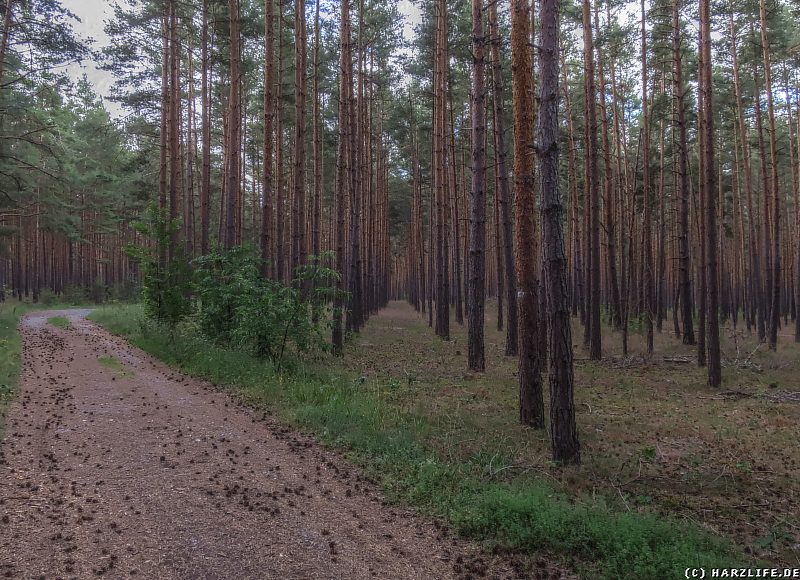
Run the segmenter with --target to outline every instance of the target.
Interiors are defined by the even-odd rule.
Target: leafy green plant
[[[167,255],[170,237],[179,227],[179,221],[170,221],[166,210],[153,203],[148,207],[145,220],[134,224],[136,231],[141,234],[146,241],[141,245],[132,245],[127,248],[128,254],[140,264],[142,276],[142,299],[145,309],[145,315],[173,328],[191,312],[191,269],[188,261],[179,251],[168,260]]]
[[[71,327],[70,321],[66,317],[62,316],[54,316],[56,317],[51,317],[47,319],[48,324],[64,329]]]
[[[194,286],[197,298],[196,321],[201,332],[210,339],[220,344],[231,344],[244,351],[272,361],[280,367],[288,346],[297,352],[328,349],[323,331],[326,324],[320,321],[330,319],[322,314],[334,295],[339,275],[333,270],[320,266],[318,260],[312,258],[308,264],[297,269],[297,276],[290,288],[260,275],[261,263],[253,248],[241,247],[225,251],[216,250],[209,255],[199,258],[193,262],[196,268]]]

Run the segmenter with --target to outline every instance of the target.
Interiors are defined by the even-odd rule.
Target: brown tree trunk
[[[447,202],[446,145],[445,131],[446,123],[446,103],[448,62],[446,57],[448,36],[447,25],[447,5],[445,0],[437,2],[435,58],[434,69],[434,184],[436,199],[436,276],[437,281],[436,304],[436,335],[449,341],[449,256],[446,229],[447,213],[445,207]]]
[[[472,128],[472,185],[470,195],[470,224],[469,279],[467,299],[468,339],[468,365],[470,370],[480,372],[485,371],[484,332],[485,286],[486,202],[486,157],[485,140],[486,122],[485,109],[486,105],[485,88],[485,41],[481,0],[472,0],[472,18],[473,58],[471,108]]]
[[[650,136],[648,98],[648,73],[645,1],[641,0],[641,35],[642,89],[642,131],[643,141],[642,148],[643,170],[643,254],[642,258],[643,276],[643,290],[644,294],[643,311],[645,326],[647,355],[652,354],[654,349],[653,322],[653,309],[654,305],[653,284],[652,225],[652,210],[650,172]]]
[[[228,165],[226,179],[226,192],[227,198],[226,205],[224,247],[229,249],[236,245],[237,235],[236,226],[237,204],[240,189],[241,123],[241,98],[240,45],[239,30],[240,26],[239,11],[239,0],[228,0],[229,8],[230,54],[230,84],[228,131]]]
[[[306,210],[305,195],[305,169],[306,153],[305,140],[306,94],[306,61],[307,57],[305,4],[304,0],[295,0],[295,39],[295,128],[294,171],[294,193],[292,209],[292,233],[291,276],[295,277],[297,267],[305,264],[307,252],[305,231],[306,227],[305,214]]]
[[[587,319],[589,358],[594,361],[602,358],[600,309],[601,305],[600,278],[600,218],[597,127],[594,51],[590,3],[589,0],[582,0],[584,52],[584,80],[586,143],[586,173],[587,209],[589,226],[588,231],[588,261],[587,276],[588,308]]]
[[[544,243],[550,354],[550,429],[553,461],[574,464],[580,463],[580,453],[575,416],[573,354],[568,292],[567,262],[564,247],[563,216],[564,211],[559,186],[559,125],[558,121],[559,37],[559,0],[541,0],[540,90],[537,151],[540,159],[541,196],[543,216]]]
[[[202,127],[203,135],[201,189],[200,196],[201,254],[206,255],[209,251],[211,167],[211,131],[209,85],[210,56],[209,51],[209,0],[203,0],[201,41],[202,45],[201,51],[202,67],[201,77],[202,87],[201,91],[202,109]]]
[[[263,191],[260,240],[262,264],[262,275],[267,276],[275,273],[275,257],[272,252],[273,206],[274,183],[273,160],[273,151],[275,140],[274,122],[275,118],[275,100],[273,92],[275,59],[274,48],[274,33],[275,27],[274,16],[274,0],[265,0],[265,41],[264,97],[263,107],[264,111],[263,144]]]
[[[507,157],[508,155],[503,112],[505,108],[501,61],[500,57],[501,41],[497,19],[497,2],[491,2],[489,8],[489,24],[490,28],[493,82],[494,126],[494,138],[497,157],[497,171],[499,175],[499,192],[500,214],[502,223],[503,259],[505,265],[504,276],[505,295],[507,308],[505,356],[514,356],[518,355],[517,291],[514,283],[513,256],[513,222],[511,206]]]
[[[770,142],[770,163],[771,167],[770,184],[772,196],[772,236],[771,240],[773,249],[771,265],[773,269],[772,280],[772,287],[767,290],[771,293],[771,309],[769,319],[769,348],[775,352],[777,345],[777,335],[780,322],[781,274],[781,237],[780,186],[778,178],[778,154],[772,83],[772,75],[766,14],[765,0],[759,0],[759,8],[762,52],[764,68]]]
[[[598,45],[597,50],[597,58],[599,67],[600,95],[601,136],[602,140],[604,168],[603,195],[604,219],[604,229],[606,233],[606,259],[608,266],[608,278],[610,289],[611,322],[614,328],[619,330],[622,324],[620,291],[617,268],[616,232],[614,214],[614,193],[612,163],[606,101],[606,87],[604,69],[604,61],[602,49]],[[599,19],[597,9],[597,4],[595,4],[595,25],[599,31]]]
[[[712,75],[711,46],[710,0],[700,0],[700,51],[703,57],[701,70],[700,83],[702,97],[701,104],[703,111],[700,128],[703,135],[703,172],[702,179],[705,204],[705,217],[706,251],[707,255],[706,272],[708,291],[707,311],[708,385],[717,388],[721,383],[721,368],[718,311],[719,306],[717,260],[717,225],[715,183],[715,160]]]
[[[320,22],[320,0],[316,1],[315,15],[314,68],[314,99],[313,122],[314,160],[314,193],[312,227],[312,253],[318,260],[321,253],[321,203],[323,180],[322,126],[321,109],[321,97],[319,84],[321,39]]]
[[[677,172],[678,197],[680,201],[679,212],[678,244],[679,262],[679,296],[682,324],[682,342],[686,345],[694,345],[696,341],[694,333],[692,292],[690,278],[691,266],[689,248],[689,187],[688,142],[687,138],[685,88],[683,81],[683,74],[681,44],[681,33],[679,15],[678,0],[672,0],[672,18],[673,34],[672,39],[675,121],[678,127],[677,150],[678,155]]]
[[[512,22],[511,37],[512,59],[512,83],[514,126],[514,169],[515,207],[517,219],[515,242],[516,249],[515,270],[518,294],[519,354],[520,419],[522,423],[540,429],[544,427],[543,389],[537,335],[538,325],[538,293],[534,156],[532,152],[534,143],[533,130],[535,120],[532,57],[529,47],[530,29],[530,8],[528,0],[512,0]]]
[[[170,59],[169,73],[170,77],[169,100],[168,138],[169,160],[169,219],[172,224],[181,217],[180,196],[179,186],[181,173],[180,166],[180,115],[181,109],[179,72],[180,56],[177,27],[176,0],[170,0],[170,6],[169,25],[170,45],[169,55]],[[170,230],[169,259],[175,258],[179,242],[180,229],[176,227]]]
[[[345,275],[346,264],[345,257],[345,211],[351,183],[350,174],[350,137],[351,123],[350,114],[352,83],[352,44],[350,28],[350,0],[341,0],[340,52],[340,67],[341,73],[339,103],[339,138],[337,154],[336,197],[336,268],[340,276],[337,285],[337,291],[334,302],[334,316],[332,338],[334,352],[339,355],[343,354],[344,337],[342,320],[344,304],[343,292],[347,286]]]

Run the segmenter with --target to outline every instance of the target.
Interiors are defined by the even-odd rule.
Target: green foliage
[[[15,390],[21,366],[22,340],[16,329],[20,316],[26,312],[26,307],[18,304],[6,303],[0,305],[0,432],[2,427],[2,415]]]
[[[49,317],[47,321],[50,325],[60,328],[65,329],[71,327],[70,321],[66,317],[62,316]]]
[[[169,222],[167,210],[152,203],[148,208],[145,221],[136,223],[134,227],[145,239],[145,244],[137,246],[129,246],[127,250],[130,256],[140,263],[142,278],[142,299],[147,316],[171,327],[175,326],[191,312],[191,271],[188,261],[180,254],[167,260],[170,236],[180,225],[175,221]]]
[[[320,266],[314,261],[298,269],[295,283],[290,288],[260,275],[261,263],[253,249],[241,247],[224,252],[217,250],[194,261],[196,269],[194,285],[197,297],[196,321],[202,333],[217,343],[234,345],[261,358],[267,358],[280,365],[288,345],[297,352],[326,349],[327,345],[320,320],[328,320],[321,312],[330,299],[338,277],[337,272]]]
[[[360,388],[359,381],[302,371],[290,376],[280,373],[272,363],[209,343],[188,328],[171,337],[158,326],[137,323],[141,310],[134,307],[116,307],[96,310],[91,317],[165,362],[195,376],[202,377],[257,406],[271,406],[291,423],[313,430],[321,439],[346,449],[368,474],[379,480],[391,499],[413,505],[448,521],[462,535],[504,550],[554,554],[587,578],[671,578],[681,576],[686,566],[731,567],[742,560],[729,543],[687,523],[634,512],[618,512],[592,496],[571,501],[541,481],[529,480],[499,483],[485,479],[485,456],[466,462],[448,462],[422,444],[428,426],[424,418],[406,413],[386,403],[377,393]]]

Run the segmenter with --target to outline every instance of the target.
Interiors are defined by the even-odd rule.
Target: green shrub
[[[288,347],[297,352],[327,349],[323,320],[329,320],[320,312],[330,300],[338,275],[332,270],[320,267],[313,258],[309,264],[298,269],[297,278],[290,288],[261,276],[261,262],[253,248],[240,247],[225,251],[216,250],[209,255],[195,260],[194,289],[197,301],[195,318],[200,331],[211,340],[220,344],[231,344],[260,358],[266,358],[280,365]]]
[[[167,259],[170,237],[180,227],[177,220],[170,221],[166,209],[151,203],[144,221],[136,223],[133,227],[149,242],[139,246],[132,245],[127,248],[128,254],[140,264],[142,276],[142,298],[146,315],[173,328],[185,317],[191,313],[191,270],[188,260],[180,251]]]

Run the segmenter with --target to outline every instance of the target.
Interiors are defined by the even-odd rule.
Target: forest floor
[[[0,574],[7,577],[38,578],[101,576],[159,578],[391,578],[507,577],[515,574],[506,557],[484,554],[473,545],[451,537],[447,530],[402,508],[387,505],[377,487],[337,453],[323,447],[264,412],[247,406],[201,381],[180,374],[85,319],[86,310],[27,314],[20,325],[24,341],[22,373],[18,393],[8,408],[0,464]],[[564,571],[544,564],[539,577],[563,577]]]
[[[644,357],[642,336],[631,333],[631,357],[619,356],[619,335],[605,329],[603,362],[585,360],[576,323],[576,398],[583,464],[574,468],[552,464],[547,435],[518,425],[516,359],[503,356],[504,334],[496,331],[493,304],[487,310],[487,373],[466,373],[466,329],[453,323],[451,341],[437,339],[422,316],[405,303],[393,302],[347,342],[345,356],[337,360],[324,353],[293,356],[280,366],[203,338],[191,318],[172,330],[144,321],[141,305],[116,305],[97,309],[89,317],[169,366],[164,366],[83,320],[65,322],[50,312],[44,326],[24,330],[32,346],[48,337],[73,342],[91,363],[91,381],[86,384],[61,370],[38,371],[45,381],[24,375],[22,392],[10,414],[22,429],[29,413],[46,422],[48,409],[43,389],[64,388],[88,401],[109,389],[106,407],[70,407],[49,422],[90,421],[103,409],[125,407],[98,439],[81,442],[95,448],[58,461],[77,461],[91,471],[95,456],[102,469],[82,480],[88,492],[129,483],[136,473],[126,473],[124,483],[110,476],[115,470],[144,469],[167,491],[124,493],[137,500],[119,513],[133,513],[128,544],[148,555],[132,538],[156,535],[139,519],[142,501],[158,504],[147,516],[159,518],[158,510],[196,498],[199,512],[181,506],[169,522],[180,523],[180,530],[158,531],[171,560],[153,560],[152,554],[135,560],[184,574],[187,555],[198,549],[213,572],[235,553],[237,565],[246,566],[277,541],[264,532],[276,515],[259,513],[253,491],[277,497],[289,534],[299,527],[309,550],[326,548],[313,531],[323,526],[333,535],[334,524],[286,496],[299,485],[267,480],[260,489],[258,467],[279,459],[281,477],[294,468],[307,490],[318,466],[330,476],[326,458],[351,477],[333,492],[362,507],[362,489],[368,489],[380,522],[364,524],[379,537],[410,538],[412,548],[369,545],[363,553],[354,539],[350,549],[363,560],[337,558],[327,575],[351,574],[337,567],[345,560],[366,576],[373,556],[428,566],[443,564],[441,575],[564,577],[632,579],[683,577],[686,566],[799,565],[800,483],[797,479],[800,351],[788,331],[773,354],[748,335],[725,328],[723,335],[723,388],[710,390],[693,352],[665,331],[656,335],[656,356]],[[9,429],[6,458],[28,470],[55,443],[45,430],[28,425],[25,432],[39,447],[15,440]],[[251,542],[243,557],[225,540],[216,555],[210,549],[219,517],[238,539],[250,525],[260,530],[261,551]],[[116,429],[135,442],[130,460],[116,463],[117,446],[102,446]],[[410,508],[417,514],[408,525],[423,530],[418,543],[388,520]],[[486,553],[459,542],[447,556],[439,551],[449,534],[483,543]],[[428,574],[387,564],[378,574],[408,578]],[[29,388],[43,402],[43,416],[26,396]],[[67,356],[53,345],[39,348],[43,356]],[[106,555],[97,535],[87,553]],[[195,516],[208,529],[191,536]],[[21,512],[45,525],[35,507]],[[220,433],[220,427],[238,426],[234,438]],[[190,447],[189,428],[203,435]],[[201,473],[195,487],[175,482],[195,481],[192,468]],[[237,489],[230,475],[246,478]]]
[[[576,356],[575,396],[583,465],[565,470],[551,465],[548,435],[519,426],[517,419],[516,359],[503,356],[505,334],[496,330],[496,306],[487,309],[487,373],[476,375],[466,371],[466,328],[451,323],[451,341],[437,340],[425,319],[406,303],[395,302],[370,321],[344,360],[348,372],[356,373],[393,404],[427,421],[426,443],[454,461],[477,460],[484,464],[486,477],[513,483],[542,479],[572,497],[600,497],[620,511],[651,513],[692,523],[730,539],[753,558],[797,567],[800,561],[800,448],[797,444],[800,408],[800,345],[794,342],[791,328],[784,328],[775,354],[743,330],[723,329],[723,388],[714,391],[706,385],[705,369],[697,368],[695,347],[685,346],[669,332],[671,321],[665,321],[663,333],[655,335],[655,356],[645,357],[642,335],[631,333],[631,357],[621,357],[621,335],[604,329],[604,361],[590,362],[581,346],[582,330],[576,323],[573,330]]]

